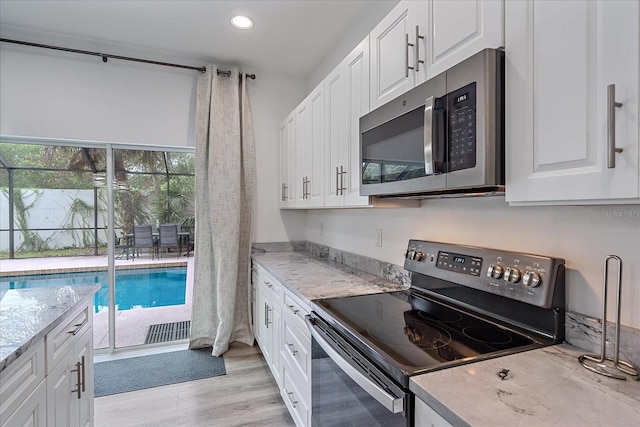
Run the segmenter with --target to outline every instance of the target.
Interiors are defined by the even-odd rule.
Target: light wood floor
[[[235,345],[224,355],[226,375],[211,378],[102,397],[95,399],[95,427],[208,426],[222,427],[241,426],[295,426],[279,394],[277,386],[258,348],[241,345]]]

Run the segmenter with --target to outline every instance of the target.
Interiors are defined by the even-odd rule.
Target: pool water
[[[186,267],[164,267],[166,268],[136,269],[116,270],[115,300],[116,310],[127,310],[137,308],[145,308],[185,304],[186,286]],[[21,289],[43,287],[76,286],[81,285],[102,284],[101,288],[94,297],[94,309],[96,313],[108,310],[108,294],[107,271],[92,271],[90,272],[81,272],[14,276],[0,277],[0,291],[5,291],[11,289]]]

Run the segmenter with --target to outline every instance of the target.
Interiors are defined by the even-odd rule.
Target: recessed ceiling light
[[[237,28],[240,29],[248,29],[252,28],[254,23],[253,22],[250,18],[243,16],[236,16],[231,19],[231,21],[232,25]]]

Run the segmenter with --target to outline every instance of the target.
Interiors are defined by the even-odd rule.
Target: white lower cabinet
[[[296,368],[291,368],[286,358],[282,363],[283,377],[283,384],[281,388],[281,395],[297,427],[310,425],[310,395],[303,387],[301,390],[300,386],[304,387],[304,383],[300,379],[296,377]]]
[[[310,310],[307,304],[294,295],[260,266],[255,264],[253,282],[257,289],[256,301],[257,315],[255,328],[255,335],[267,363],[277,383],[284,402],[297,426],[310,426],[311,414],[311,336],[305,324],[305,317]]]
[[[279,387],[282,385],[279,350],[281,322],[280,318],[281,308],[281,298],[282,292],[281,285],[268,273],[261,267],[257,266],[254,273],[254,282],[257,287],[257,294],[256,298],[257,302],[258,322],[256,338],[259,344],[266,361]]]
[[[26,399],[18,408],[18,409],[5,420],[3,420],[2,426],[12,427],[17,426],[27,427],[46,426],[46,402],[47,392],[45,382],[42,382]]]
[[[309,307],[285,289],[283,295],[282,318],[282,342],[280,348],[282,367],[283,384],[281,388],[281,394],[297,426],[311,426],[311,335],[305,324],[304,318],[310,312]]]
[[[89,426],[93,424],[93,365],[91,361],[92,341],[92,331],[87,331],[77,341],[72,351],[47,374],[47,425],[63,427],[68,426]]]
[[[422,427],[452,427],[452,425],[430,407],[424,402],[416,397],[415,402],[415,425]]]
[[[17,425],[22,426],[46,426],[46,393],[45,370],[45,348],[43,340],[30,348],[0,374],[0,425],[4,427]]]
[[[0,375],[0,426],[5,427],[23,426],[76,427],[92,426],[94,410],[92,314],[89,303],[75,309],[71,316],[57,326],[40,341],[34,344],[5,370]]]

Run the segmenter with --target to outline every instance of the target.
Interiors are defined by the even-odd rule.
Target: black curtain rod
[[[206,67],[197,67],[171,63],[155,61],[143,59],[96,52],[49,45],[22,41],[4,38],[0,38],[0,42],[4,42],[27,46],[36,47],[55,50],[101,57],[103,62],[107,62],[109,58],[121,60],[137,62],[170,67],[195,70],[204,73],[206,72]],[[230,76],[232,72],[217,70],[218,75],[223,75]],[[255,79],[255,74],[245,74],[246,78]]]

